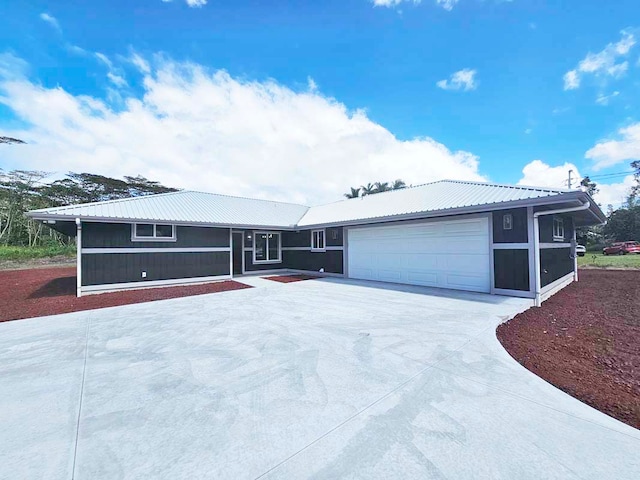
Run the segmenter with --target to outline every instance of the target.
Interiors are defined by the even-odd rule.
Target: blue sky
[[[0,18],[0,134],[24,137],[30,145],[3,147],[0,168],[36,168],[54,172],[85,170],[114,175],[143,174],[180,187],[314,203],[336,199],[351,185],[400,177],[415,185],[445,177],[561,187],[569,167],[579,175],[600,175],[600,202],[619,204],[633,179],[616,173],[630,171],[629,160],[640,157],[640,58],[638,16],[637,0],[617,0],[603,7],[602,1],[476,0],[369,0],[315,1],[114,0],[77,2],[10,2]]]

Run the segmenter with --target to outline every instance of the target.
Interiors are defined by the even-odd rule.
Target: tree
[[[604,228],[604,232],[605,236],[613,241],[617,241],[640,240],[640,206],[634,206],[630,208],[621,208],[613,212],[610,216],[607,223]]]
[[[585,188],[588,194],[592,196],[598,192],[599,190],[596,183],[591,181],[590,176],[586,176],[581,180],[580,185]]]
[[[369,183],[365,186],[361,186],[360,188],[362,192],[362,196],[364,197],[364,196],[372,194],[377,193],[375,189],[375,185],[371,183]]]
[[[403,189],[407,187],[406,183],[402,180],[401,179],[397,179],[392,183],[391,188],[392,190],[396,190]]]
[[[34,209],[123,198],[176,191],[176,189],[164,186],[158,182],[149,180],[141,176],[127,176],[124,180],[88,173],[70,173],[64,178],[48,183],[43,181],[50,174],[46,172],[15,170],[7,173],[0,171],[0,244],[33,246],[52,241],[64,243],[68,240],[55,231],[43,228],[43,224],[26,217],[25,212]]]
[[[354,198],[358,198],[360,194],[360,190],[362,189],[358,188],[350,187],[350,191],[351,190],[349,193],[345,193],[344,196],[349,199]]]
[[[3,136],[0,136],[0,144],[23,144],[27,143],[22,140],[16,138]]]
[[[636,160],[631,162],[631,166],[634,170],[634,177],[635,185],[632,187],[630,195],[631,198],[634,199],[640,196],[640,160]]]
[[[371,193],[380,193],[391,190],[391,187],[389,186],[389,182],[375,182],[374,191]]]

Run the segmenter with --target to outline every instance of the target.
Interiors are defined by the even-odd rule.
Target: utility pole
[[[574,172],[570,169],[568,172],[568,189],[571,189],[572,183],[572,173]]]

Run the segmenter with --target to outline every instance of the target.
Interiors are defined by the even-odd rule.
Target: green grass
[[[5,260],[25,260],[43,258],[64,255],[62,256],[74,257],[76,253],[76,249],[75,245],[65,246],[57,246],[37,247],[27,247],[5,246],[0,246],[0,261]]]
[[[640,255],[636,254],[618,255],[610,255],[606,256],[600,253],[587,252],[584,257],[578,257],[578,264],[579,266],[625,268],[636,268],[640,269]]]

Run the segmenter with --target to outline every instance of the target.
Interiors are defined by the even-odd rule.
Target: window
[[[325,251],[325,230],[312,230],[312,241],[311,250],[320,250]]]
[[[504,214],[503,217],[503,230],[512,230],[513,226],[513,218],[512,214]]]
[[[132,230],[132,241],[176,241],[176,234],[175,225],[169,224],[144,224],[134,224]]]
[[[254,263],[277,263],[281,262],[281,250],[280,233],[272,232],[256,232],[254,236],[253,259]]]
[[[556,241],[564,241],[565,234],[564,230],[563,219],[561,218],[554,218],[553,221],[553,240]]]

